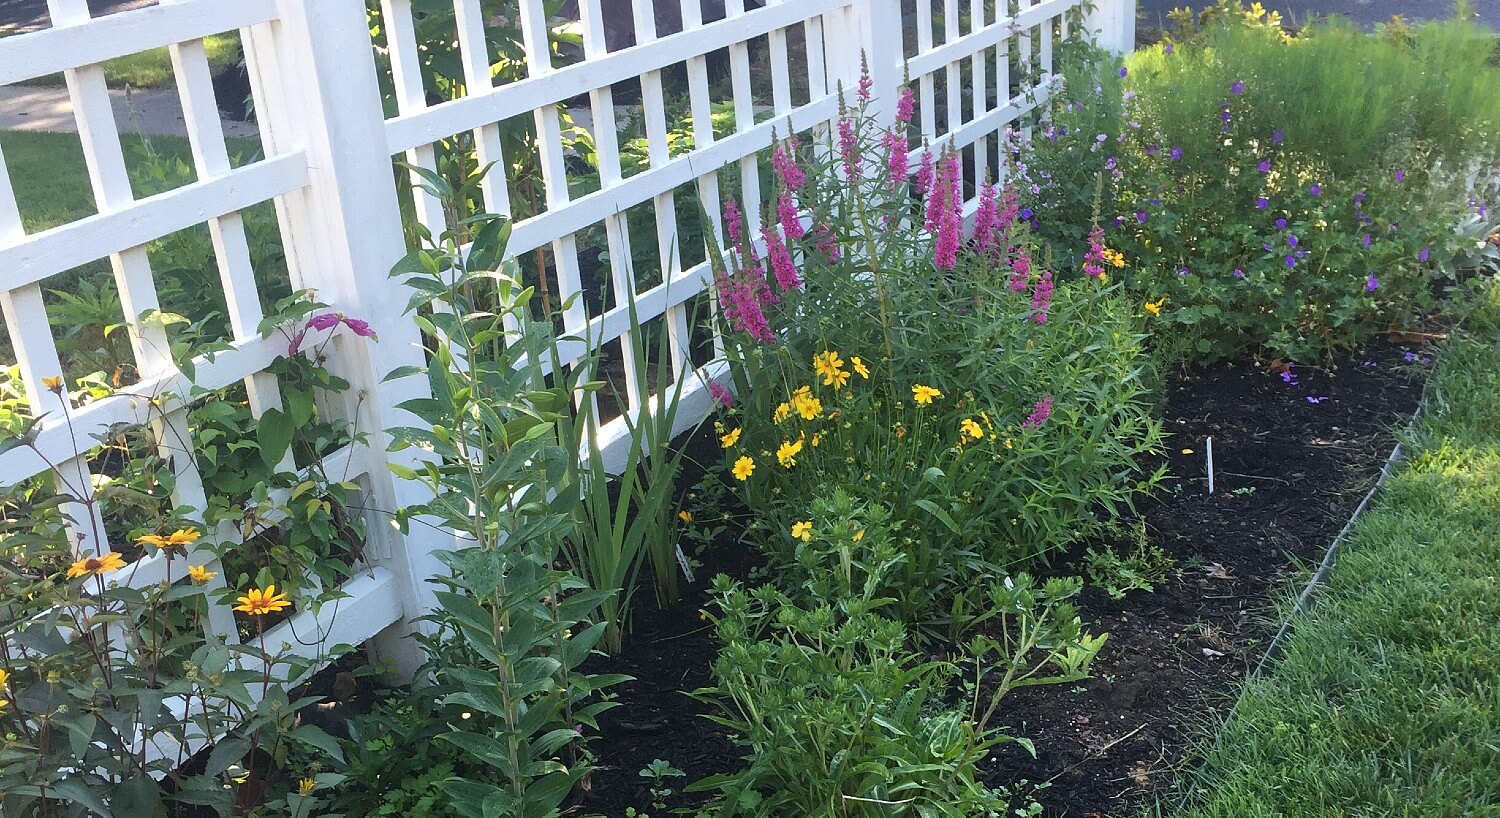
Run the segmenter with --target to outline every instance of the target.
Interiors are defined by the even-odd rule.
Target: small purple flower
[[[325,313],[314,317],[308,321],[308,326],[312,329],[319,331],[326,331],[338,325],[341,319],[339,315],[335,313]]]
[[[1418,360],[1419,356],[1412,352],[1408,351],[1403,353],[1403,357],[1404,361],[1409,362],[1414,362]]]
[[[1376,367],[1378,366],[1377,362],[1373,361],[1366,361],[1362,366],[1369,367]]]
[[[1225,109],[1220,116],[1221,120],[1227,123],[1231,120],[1231,115],[1229,111]]]
[[[1278,144],[1284,141],[1284,131],[1280,129],[1273,130],[1272,141]]]
[[[1146,223],[1149,217],[1147,211],[1143,210],[1138,210],[1134,213],[1138,223]]]
[[[1362,244],[1363,248],[1367,249],[1371,248],[1372,238],[1370,234],[1364,234],[1362,238]]]
[[[1397,169],[1394,174],[1394,178],[1395,182],[1400,183],[1404,182],[1404,173],[1401,169]]]
[[[1180,147],[1173,147],[1170,152],[1170,158],[1175,161],[1180,159],[1184,153]]]
[[[1163,50],[1165,54],[1172,54],[1174,50],[1174,47],[1172,43],[1166,43]]]
[[[1307,396],[1306,399],[1309,403],[1314,404],[1318,404],[1326,401],[1329,399],[1325,396]]]
[[[1298,237],[1294,234],[1289,234],[1288,239],[1288,243],[1290,247],[1294,248],[1298,247],[1299,243]]]
[[[1279,229],[1285,229],[1288,223],[1286,218],[1278,218],[1275,223],[1275,226]]]
[[[1021,210],[1019,214],[1021,219],[1028,222],[1032,220],[1034,216],[1034,210],[1028,207]]]
[[[1282,372],[1280,376],[1284,383],[1292,385],[1296,385],[1298,383],[1297,376],[1292,372],[1290,364],[1287,369]]]
[[[1365,285],[1367,292],[1373,292],[1379,288],[1379,279],[1373,274],[1369,274]]]
[[[1287,268],[1295,268],[1296,264],[1296,259],[1293,255],[1289,255],[1284,258]]]
[[[1105,133],[1099,133],[1096,137],[1096,142],[1103,143],[1107,141],[1108,137]]]
[[[1268,209],[1269,204],[1268,198],[1263,197],[1259,197],[1256,201],[1256,208],[1262,210]]]
[[[1428,248],[1422,247],[1419,253],[1419,261],[1425,263],[1429,260],[1430,252]]]
[[[1260,173],[1269,173],[1271,169],[1271,162],[1269,159],[1263,160],[1258,163],[1257,168]]]
[[[1128,69],[1123,66],[1118,70],[1118,76],[1122,78],[1126,77],[1128,73]]]
[[[1233,273],[1234,277],[1239,278],[1243,278],[1245,274],[1241,268],[1234,268]]]
[[[1240,95],[1245,93],[1246,87],[1245,83],[1241,80],[1235,80],[1230,87],[1231,94]]]
[[[1108,170],[1115,170],[1118,164],[1115,156],[1110,156],[1107,161],[1105,167]]]
[[[1322,191],[1321,184],[1315,183],[1309,187],[1308,191],[1309,195],[1316,197],[1320,196]]]
[[[1356,204],[1363,202],[1366,198],[1366,193],[1361,192],[1354,195],[1353,199]]]
[[[1158,154],[1160,150],[1159,146],[1153,144],[1146,147],[1145,151],[1148,156],[1154,156]]]

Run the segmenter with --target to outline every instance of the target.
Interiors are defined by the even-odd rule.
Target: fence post
[[[268,154],[288,143],[306,148],[311,180],[298,199],[286,204],[284,240],[299,272],[297,285],[315,288],[320,299],[346,314],[366,320],[377,333],[378,341],[342,338],[329,364],[351,383],[356,430],[369,435],[365,455],[368,520],[365,559],[397,577],[402,617],[373,640],[371,647],[380,658],[394,661],[399,672],[410,675],[423,661],[420,646],[407,637],[416,627],[415,620],[437,607],[429,578],[447,571],[434,552],[454,547],[454,536],[437,528],[415,525],[405,537],[390,524],[389,513],[431,499],[424,486],[393,477],[388,462],[416,466],[417,452],[388,455],[388,428],[421,423],[416,417],[396,407],[408,400],[428,395],[424,378],[410,377],[385,382],[385,375],[402,366],[426,366],[418,328],[404,312],[410,292],[389,277],[390,268],[407,253],[364,0],[281,0],[281,23],[257,28],[246,40],[247,62],[263,89],[256,102]]]
[[[1128,54],[1135,49],[1136,21],[1136,0],[1095,0],[1094,10],[1085,17],[1083,26],[1087,35],[1093,36],[1095,44],[1117,54]]]
[[[861,76],[862,60],[867,64],[872,83],[870,111],[877,123],[888,123],[894,116],[897,90],[902,81],[904,66],[902,11],[900,0],[861,0],[827,17],[824,28],[827,69],[831,91],[841,84],[846,102],[852,105]]]

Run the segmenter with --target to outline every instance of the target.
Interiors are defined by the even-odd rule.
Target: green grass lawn
[[[1178,818],[1328,818],[1394,816],[1433,818],[1500,816],[1500,291],[1498,287],[1446,350],[1430,390],[1425,415],[1410,441],[1410,460],[1357,525],[1327,588],[1320,591],[1312,611],[1300,617],[1285,655],[1266,676],[1249,684],[1239,709],[1194,782],[1200,802]]]
[[[156,88],[172,86],[173,76],[168,49],[164,47],[111,60],[104,64],[107,81],[111,86],[129,85],[139,88]],[[204,40],[205,50],[212,69],[217,73],[218,69],[238,62],[242,58],[238,36],[229,34],[211,35]]]

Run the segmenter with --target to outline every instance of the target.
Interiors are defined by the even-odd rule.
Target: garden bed
[[[1093,678],[1074,686],[1016,691],[1006,702],[1004,723],[1036,744],[1037,759],[1014,744],[1002,747],[988,763],[988,784],[1009,786],[1022,779],[1047,786],[1038,796],[1050,815],[1123,815],[1169,781],[1175,765],[1212,713],[1224,711],[1248,668],[1257,662],[1274,627],[1268,624],[1269,604],[1299,567],[1316,560],[1377,476],[1394,434],[1418,406],[1425,359],[1406,360],[1411,348],[1380,342],[1363,351],[1338,356],[1327,370],[1295,366],[1291,384],[1269,368],[1240,364],[1177,372],[1166,382],[1163,415],[1170,431],[1170,484],[1141,508],[1152,541],[1176,559],[1173,579],[1151,593],[1133,592],[1118,602],[1092,587],[1080,599],[1081,616],[1091,629],[1111,633],[1093,668]],[[673,785],[738,768],[742,751],[703,716],[707,709],[684,693],[710,683],[709,665],[717,650],[710,626],[699,618],[700,595],[664,611],[642,605],[630,645],[603,670],[636,677],[619,689],[622,706],[606,714],[591,749],[601,759],[585,802],[587,808],[614,817],[650,804],[649,781],[636,773],[655,759],[665,759],[687,773]],[[743,578],[757,559],[732,531],[719,539],[700,574],[721,571]],[[1206,495],[1204,439],[1212,434],[1215,446],[1216,494]],[[695,457],[716,457],[707,430],[690,444]],[[1070,555],[1054,562],[1058,573],[1077,573]],[[671,805],[698,803],[678,793]]]

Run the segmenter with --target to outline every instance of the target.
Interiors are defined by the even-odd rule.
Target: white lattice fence
[[[425,389],[419,379],[382,380],[393,368],[422,363],[416,326],[400,312],[408,299],[386,275],[407,250],[392,159],[439,170],[444,142],[465,134],[481,164],[497,163],[480,188],[485,210],[518,217],[509,249],[543,259],[535,268],[559,300],[581,293],[565,314],[565,332],[586,337],[618,360],[631,355],[626,299],[634,292],[640,320],[659,324],[676,345],[671,380],[684,380],[683,427],[708,413],[707,381],[721,372],[709,354],[690,351],[689,314],[713,280],[703,249],[681,234],[691,193],[707,213],[718,214],[725,186],[735,187],[754,235],[762,205],[761,157],[776,134],[819,132],[838,115],[837,88],[853,88],[866,57],[878,104],[888,110],[905,73],[917,88],[920,133],[932,145],[964,148],[972,182],[998,173],[1000,133],[1046,99],[1055,38],[1067,37],[1079,0],[772,0],[758,9],[728,0],[725,19],[706,23],[699,0],[681,0],[681,32],[659,33],[651,6],[635,3],[633,47],[608,51],[600,0],[580,0],[582,53],[567,59],[550,48],[543,0],[519,0],[526,76],[496,86],[485,36],[488,2],[455,0],[452,38],[462,66],[462,91],[446,101],[432,101],[410,0],[381,0],[379,48],[374,50],[363,0],[164,0],[160,6],[91,20],[84,0],[48,0],[55,28],[0,40],[0,85],[64,72],[99,213],[42,232],[26,234],[7,173],[0,173],[0,303],[34,414],[45,415],[35,447],[0,454],[0,473],[8,484],[44,473],[53,465],[73,485],[87,485],[95,436],[121,424],[149,426],[177,471],[174,502],[202,509],[205,495],[186,442],[186,395],[243,384],[256,416],[281,404],[276,378],[264,371],[287,347],[283,337],[261,338],[262,302],[240,211],[272,200],[294,285],[373,325],[381,341],[335,337],[330,364],[353,385],[347,411],[368,439],[329,455],[322,468],[359,482],[369,508],[394,509],[424,500],[418,487],[392,479],[381,429],[415,422],[395,407]],[[434,552],[454,546],[451,537],[418,526],[404,538],[379,517],[370,519],[363,566],[338,606],[299,612],[267,637],[317,662],[333,644],[366,642],[414,667],[410,623],[434,607],[426,579],[440,572]],[[100,258],[109,258],[129,329],[140,382],[68,412],[41,380],[65,373],[42,301],[49,279]],[[191,145],[196,181],[143,199],[134,195],[100,62],[162,46],[169,47]],[[230,351],[196,361],[190,380],[173,362],[164,329],[138,317],[158,307],[157,283],[144,246],[162,236],[207,223],[233,335]],[[226,147],[203,44],[206,36],[237,29],[246,54],[265,158],[236,168]],[[1134,21],[1123,0],[1102,0],[1083,22],[1115,48],[1129,49]],[[72,507],[80,551],[89,555],[110,547],[96,508]],[[540,170],[543,194],[521,208],[508,168],[524,157]],[[529,128],[531,157],[506,156],[502,125],[520,118]],[[162,558],[147,555],[120,575],[138,587],[166,577]],[[422,223],[439,231],[447,219],[440,203],[418,191],[409,205]],[[580,183],[576,131],[588,131],[597,171]],[[624,365],[624,389],[632,412],[649,405],[652,397]],[[641,132],[634,146],[645,160],[626,166],[621,140],[628,126]],[[233,615],[224,607],[211,613],[209,628],[233,635]],[[397,108],[389,118],[380,98],[385,65]],[[626,437],[618,419],[603,429],[615,453]],[[208,532],[216,545],[239,542],[233,525]]]

